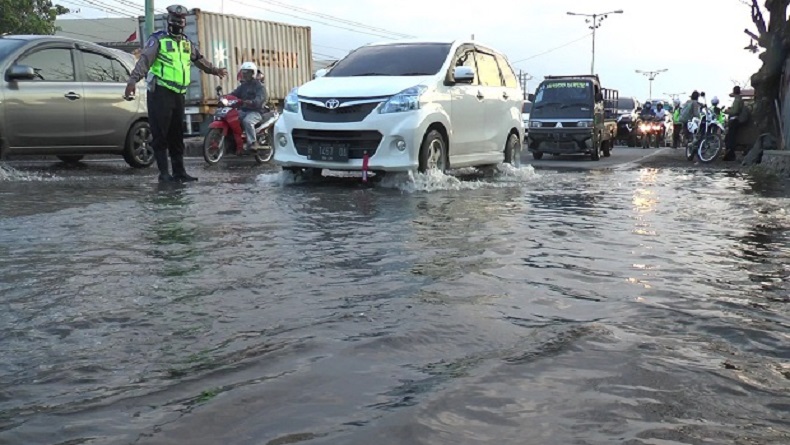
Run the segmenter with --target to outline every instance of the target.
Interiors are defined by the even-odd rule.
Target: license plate
[[[316,160],[334,162],[344,162],[349,160],[349,150],[348,145],[342,144],[321,144],[319,145],[313,145],[308,148],[308,160]]]

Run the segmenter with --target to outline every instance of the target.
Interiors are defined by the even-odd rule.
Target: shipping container
[[[238,84],[236,76],[242,61],[253,61],[264,74],[269,100],[280,105],[291,89],[312,79],[311,27],[307,27],[192,9],[188,15],[185,34],[199,49],[205,58],[215,66],[227,68],[229,75],[224,79],[206,74],[193,66],[191,73],[191,83],[186,94],[187,134],[203,133],[217,103],[216,86],[221,85],[225,93],[232,91]],[[166,29],[166,14],[155,15],[154,27],[156,31]],[[140,36],[148,37],[145,33],[145,18],[141,16],[139,20]]]

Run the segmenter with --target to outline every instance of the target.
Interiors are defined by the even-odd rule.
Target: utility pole
[[[527,100],[529,92],[528,89],[528,82],[534,78],[531,74],[525,72],[519,71],[519,82],[522,89],[523,93],[524,100]]]
[[[655,79],[658,74],[668,71],[668,69],[661,69],[659,70],[651,71],[635,70],[636,73],[642,74],[649,78],[649,95],[648,99],[653,99],[652,92],[652,83]]]
[[[145,0],[145,34],[141,40],[144,43],[154,32],[154,0]]]
[[[566,14],[573,16],[580,16],[587,17],[584,23],[592,23],[589,27],[592,31],[592,51],[591,74],[595,74],[594,68],[595,64],[595,47],[596,29],[600,27],[603,20],[608,17],[608,14],[622,14],[624,10],[617,10],[604,13],[588,14],[569,12]]]

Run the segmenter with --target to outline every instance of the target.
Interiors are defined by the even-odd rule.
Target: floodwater
[[[388,178],[373,187],[350,178],[319,183],[294,181],[273,170],[246,167],[211,168],[190,164],[200,183],[159,187],[152,172],[131,172],[119,163],[88,163],[79,168],[34,165],[0,169],[0,444],[208,444],[243,445],[324,444],[521,444],[562,445],[789,444],[790,430],[790,191],[729,173],[644,169],[566,172],[503,169],[494,176]]]

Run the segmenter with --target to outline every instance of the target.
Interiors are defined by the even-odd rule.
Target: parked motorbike
[[[661,141],[665,139],[665,125],[663,121],[651,116],[643,116],[639,126],[639,130],[642,148],[647,148],[652,145],[656,148],[658,148]]]
[[[688,161],[693,161],[695,157],[699,157],[700,161],[704,163],[709,163],[716,159],[719,154],[723,152],[723,135],[725,131],[724,127],[719,121],[713,110],[706,105],[702,105],[702,110],[699,117],[694,117],[688,124],[688,128],[689,132],[692,136],[692,141],[686,145],[686,156]]]
[[[247,139],[242,127],[242,123],[239,117],[239,108],[243,102],[238,98],[231,95],[222,96],[222,87],[218,86],[216,90],[219,98],[219,105],[214,115],[214,120],[210,123],[208,131],[204,139],[203,155],[206,162],[211,165],[218,163],[226,152],[240,156],[244,155],[244,147]],[[270,161],[274,153],[273,128],[280,115],[276,109],[265,108],[261,122],[255,126],[259,148],[253,155],[258,164]]]

